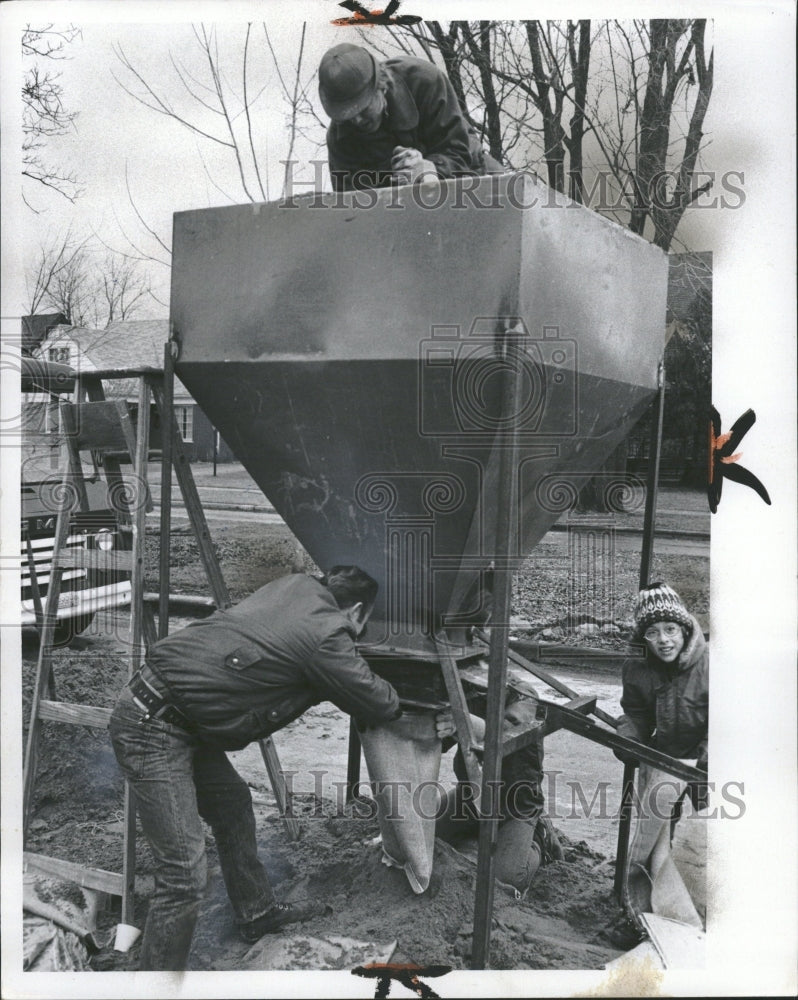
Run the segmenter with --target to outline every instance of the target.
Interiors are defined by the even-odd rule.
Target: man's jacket
[[[624,712],[617,729],[619,735],[647,744],[674,757],[686,759],[705,757],[707,750],[708,716],[708,648],[699,624],[693,618],[693,629],[676,662],[672,664],[663,663],[648,650],[646,660],[627,660],[623,667],[623,691],[621,706]]]
[[[297,573],[269,583],[232,608],[216,613],[154,644],[146,661],[164,684],[173,703],[195,723],[203,740],[225,749],[238,749],[287,725],[314,704],[327,700],[370,725],[390,720],[399,714],[399,699],[392,685],[375,675],[356,651],[354,625],[339,609],[331,592],[319,580]]]
[[[427,61],[414,58],[395,58],[382,64],[387,75],[387,110],[379,130],[374,133],[360,132],[347,122],[331,123],[327,133],[329,164],[334,190],[348,190],[388,186],[391,182],[391,161],[393,148],[398,145],[417,149],[435,165],[440,178],[481,175],[487,172],[484,152],[475,133],[462,114],[456,95],[446,74]]]

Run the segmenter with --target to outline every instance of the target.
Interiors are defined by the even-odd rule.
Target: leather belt
[[[145,713],[141,721],[145,722],[151,719],[158,719],[193,733],[196,729],[194,723],[176,707],[150,685],[139,669],[128,683],[134,702]]]

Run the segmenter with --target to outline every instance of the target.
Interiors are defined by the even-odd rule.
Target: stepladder
[[[39,587],[35,567],[28,561],[36,591],[39,645],[25,750],[23,777],[23,827],[27,839],[33,807],[43,723],[70,724],[100,730],[109,726],[111,708],[56,700],[58,656],[55,646],[58,607],[64,593],[63,583],[76,573],[95,573],[130,582],[130,621],[125,640],[127,679],[141,666],[148,647],[168,632],[168,615],[154,619],[152,595],[146,594],[144,569],[147,513],[153,510],[147,464],[153,457],[150,419],[139,419],[154,412],[160,420],[162,448],[167,439],[174,468],[216,607],[223,608],[231,604],[174,415],[164,397],[163,373],[139,374],[138,403],[135,414],[123,399],[105,399],[101,377],[87,379],[83,388],[89,399],[59,404],[61,446],[56,523],[51,564]],[[125,782],[122,816],[122,872],[113,871],[26,851],[25,866],[121,898],[121,923],[133,924],[136,836],[135,799]],[[114,509],[120,542],[110,550],[91,540],[85,545],[74,545],[76,518],[85,517],[94,503],[86,479],[86,458],[89,454],[107,489],[107,507]],[[273,741],[263,740],[260,747],[275,795],[285,821],[289,837],[296,840],[299,832]],[[161,592],[165,582],[159,579],[158,587]],[[168,593],[161,606],[168,607]]]
[[[58,611],[76,577],[130,582],[130,628],[125,645],[128,677],[138,668],[143,653],[144,611],[142,603],[145,521],[149,500],[147,477],[149,421],[133,422],[128,404],[121,399],[98,399],[88,402],[59,402],[60,462],[51,504],[56,510],[51,559],[42,583],[46,585],[46,598],[42,601],[35,564],[29,561],[29,571],[36,585],[40,634],[23,767],[23,833],[28,838],[44,722],[104,729],[109,723],[111,708],[57,700],[57,681],[54,669]],[[126,784],[123,795],[123,829],[122,872],[114,872],[26,851],[24,858],[26,866],[122,899],[122,923],[133,923],[135,852],[135,804]],[[75,531],[76,522],[85,527],[97,502],[97,481],[104,486],[106,496],[99,504],[105,513],[113,511],[116,530]],[[149,412],[148,388],[142,379],[139,396],[139,412]],[[133,471],[126,481],[120,470],[122,461],[130,462]],[[88,456],[92,469],[84,467]]]

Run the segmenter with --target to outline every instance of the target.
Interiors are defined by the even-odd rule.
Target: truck
[[[81,477],[87,504],[79,505],[73,479],[77,474],[64,478],[65,455],[60,417],[60,401],[75,392],[76,372],[68,366],[23,355],[21,359],[21,520],[20,541],[21,593],[21,623],[23,627],[40,627],[50,581],[58,510],[62,503],[70,503],[70,520],[67,547],[96,548],[107,552],[130,548],[131,538],[120,510],[115,505],[100,463],[92,452],[80,452]],[[68,568],[63,571],[54,642],[64,645],[89,627],[98,611],[130,605],[131,586],[129,573]]]

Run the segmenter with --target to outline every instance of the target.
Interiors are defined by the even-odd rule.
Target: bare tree
[[[22,149],[23,177],[56,192],[71,201],[75,200],[82,190],[76,174],[63,170],[46,159],[44,150],[49,139],[62,135],[74,128],[78,112],[66,110],[63,100],[63,89],[60,83],[60,74],[54,70],[51,64],[67,58],[67,46],[80,36],[81,30],[71,25],[64,29],[55,29],[52,23],[36,29],[28,25],[22,34],[22,47],[23,59],[28,65],[24,72],[22,91],[23,111],[22,120],[23,142]],[[30,204],[23,189],[23,197],[32,209]]]
[[[267,136],[257,137],[254,109],[270,85],[268,81],[253,86],[253,25],[247,25],[236,63],[222,55],[217,28],[201,24],[192,26],[195,50],[180,57],[170,52],[169,60],[173,77],[155,82],[148,80],[122,48],[117,46],[116,52],[124,72],[115,78],[124,91],[142,105],[170,119],[204,143],[227,150],[234,165],[238,183],[245,198],[252,201],[270,200]],[[288,160],[292,159],[296,142],[309,122],[315,125],[320,122],[308,97],[313,70],[303,78],[304,24],[299,38],[298,55],[294,63],[280,61],[264,23],[263,41],[276,72],[279,97],[287,110]],[[212,184],[224,195],[234,201],[211,174],[203,160],[203,167]],[[267,58],[262,55],[258,63],[261,81]],[[240,79],[240,87],[232,82]]]
[[[51,293],[62,274],[72,268],[76,258],[82,257],[87,241],[86,239],[78,240],[69,229],[63,236],[56,237],[40,247],[35,259],[26,269],[25,278],[26,282],[28,315],[34,315],[43,307],[54,305]]]
[[[89,253],[84,246],[81,250],[74,254],[68,264],[55,272],[47,293],[48,304],[66,316],[73,326],[96,325],[96,303],[93,298],[92,275]]]
[[[560,191],[566,190],[566,166],[568,155],[571,160],[570,194],[580,201],[582,193],[582,140],[587,126],[584,108],[592,43],[590,21],[452,22],[445,26],[433,21],[393,30],[393,37],[400,49],[441,62],[448,75],[467,119],[496,159],[515,169],[533,167],[542,159],[550,185]],[[414,47],[401,41],[410,37]]]
[[[139,263],[124,256],[107,253],[99,272],[96,299],[106,318],[105,326],[116,320],[127,320],[143,303],[151,293],[151,283],[149,278],[141,269]]]
[[[533,167],[542,160],[548,185],[609,215],[668,250],[685,211],[708,186],[693,183],[703,138],[703,125],[712,91],[713,53],[706,54],[706,19],[619,22],[561,21],[423,23],[391,30],[396,50],[438,61],[448,74],[466,116],[495,157],[513,169]]]
[[[29,315],[34,315],[42,309],[53,309],[64,314],[71,325],[103,328],[115,320],[128,318],[143,305],[150,293],[150,280],[138,262],[123,255],[107,253],[101,258],[98,249],[89,238],[78,240],[69,232],[42,246],[26,271]]]
[[[654,224],[654,244],[667,250],[686,209],[708,185],[692,189],[692,180],[703,136],[703,125],[713,86],[713,52],[706,59],[705,46],[706,20],[651,20],[648,25],[648,73],[640,115],[639,148],[634,176],[637,200],[631,215],[630,229],[642,235],[648,218]],[[697,89],[679,157],[674,164],[672,158],[671,131],[677,94],[692,87]]]

